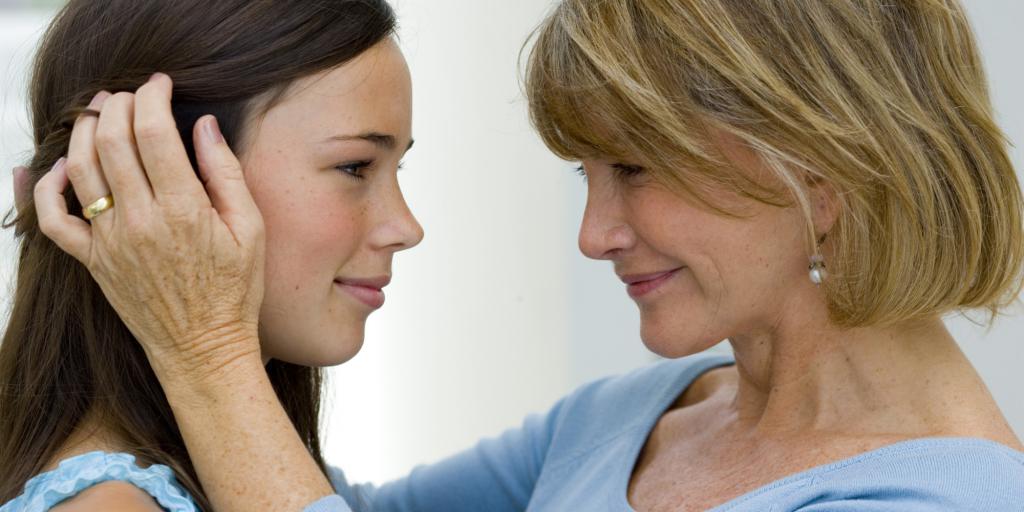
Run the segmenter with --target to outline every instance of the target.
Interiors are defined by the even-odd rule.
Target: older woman
[[[523,427],[382,488],[348,485],[339,471],[331,474],[335,496],[323,498],[307,510],[704,510],[1024,510],[1024,449],[940,319],[946,312],[981,308],[995,314],[1020,291],[1023,249],[1021,190],[992,115],[978,54],[963,9],[953,0],[802,2],[790,0],[562,1],[539,29],[526,83],[534,122],[548,146],[564,158],[582,161],[589,194],[579,244],[587,256],[611,261],[641,310],[643,343],[670,361],[584,387]],[[252,318],[236,318],[211,331],[181,320],[200,315],[205,304],[149,304],[112,300],[146,348],[171,401],[199,475],[219,510],[282,510],[332,491],[316,473],[312,459],[298,464],[301,449],[261,372]],[[142,254],[117,231],[88,241],[115,257],[90,267],[98,281],[166,279],[192,270],[175,265],[173,246]],[[122,166],[90,172],[150,174],[154,188],[191,175],[159,176],[167,170]],[[162,275],[143,275],[129,263],[140,258],[168,262]],[[695,355],[727,338],[736,357]],[[245,290],[208,290],[209,301],[230,300]],[[69,239],[68,228],[55,220],[47,233],[58,242]],[[152,208],[151,226],[169,222]],[[189,325],[171,337],[164,325]]]

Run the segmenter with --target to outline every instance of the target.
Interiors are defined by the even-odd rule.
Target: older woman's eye
[[[361,161],[357,162],[353,162],[337,166],[334,168],[355,179],[365,179],[365,171],[372,163],[372,161]]]
[[[615,172],[616,176],[622,180],[629,180],[641,175],[645,172],[644,168],[640,166],[617,163],[611,166]]]
[[[585,169],[583,165],[580,165],[574,169],[574,172],[582,178],[585,183],[587,180],[587,174]]]

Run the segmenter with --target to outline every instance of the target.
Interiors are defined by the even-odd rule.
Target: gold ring
[[[114,206],[114,200],[112,195],[106,195],[93,203],[83,208],[82,212],[86,220],[90,220],[110,209]]]

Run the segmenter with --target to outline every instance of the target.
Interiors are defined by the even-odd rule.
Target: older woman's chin
[[[724,338],[714,336],[701,326],[690,325],[683,319],[678,317],[675,321],[642,317],[640,333],[641,339],[647,349],[664,358],[673,359],[684,357],[702,352],[720,343]]]

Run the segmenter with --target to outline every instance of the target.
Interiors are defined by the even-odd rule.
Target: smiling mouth
[[[637,299],[647,295],[659,288],[677,274],[681,270],[686,267],[681,267],[673,270],[651,274],[622,276],[621,278],[627,285],[627,292],[632,298]]]
[[[384,276],[382,277],[367,279],[335,279],[334,284],[339,288],[365,305],[374,310],[381,308],[385,302],[385,295],[382,289],[390,283],[390,276]]]

